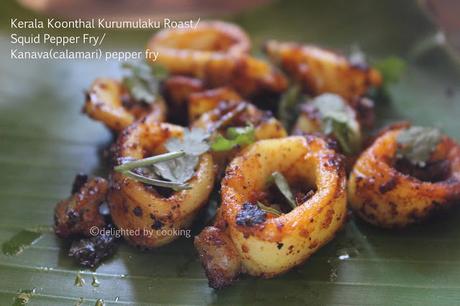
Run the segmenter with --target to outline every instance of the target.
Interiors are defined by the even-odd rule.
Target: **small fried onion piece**
[[[397,137],[406,127],[396,129],[390,129],[376,139],[372,145],[359,157],[350,176],[348,184],[348,191],[351,207],[361,218],[375,225],[388,228],[403,227],[413,223],[422,221],[431,215],[438,209],[445,208],[456,202],[460,201],[460,146],[447,136],[443,136],[431,156],[428,165],[447,161],[448,167],[441,176],[421,179],[416,177],[409,173],[405,174],[396,166],[397,160],[396,154],[398,148]],[[436,172],[428,168],[422,171],[427,171],[432,176]]]
[[[110,129],[116,132],[119,132],[131,124],[136,120],[150,113],[154,115],[157,121],[161,122],[165,120],[166,108],[164,101],[159,97],[153,104],[134,101],[130,96],[127,90],[119,81],[107,78],[97,78],[92,84],[87,92],[86,99],[83,110],[88,116],[103,123]]]
[[[304,137],[293,136],[279,139],[261,140],[250,146],[232,161],[227,170],[222,185],[222,205],[219,210],[215,225],[220,231],[214,230],[210,240],[210,227],[206,229],[194,240],[212,287],[220,288],[231,284],[240,272],[262,277],[273,277],[302,263],[313,253],[332,238],[343,223],[346,215],[346,178],[343,163],[339,155],[329,148],[324,140],[313,136]],[[261,209],[256,203],[265,200],[260,197],[266,191],[268,178],[276,171],[282,173],[290,184],[296,183],[305,186],[316,186],[316,192],[290,212],[277,216]],[[238,254],[239,263],[235,257],[235,249]],[[226,267],[230,270],[222,272],[222,267]],[[223,240],[225,235],[230,240]],[[208,255],[219,254],[218,257]]]
[[[206,203],[213,186],[215,178],[215,168],[212,157],[208,152],[201,156],[194,175],[188,182],[190,189],[175,192],[144,184],[129,178],[118,172],[111,173],[111,186],[108,199],[113,221],[118,228],[124,230],[131,230],[133,234],[122,231],[126,240],[135,245],[147,248],[159,247],[170,242],[179,237],[176,230],[186,229],[199,211]],[[182,137],[184,132],[183,127],[165,123],[159,123],[146,117],[126,129],[120,136],[116,144],[117,148],[117,158],[128,158],[141,159],[153,155],[165,153],[164,143],[172,137]]]
[[[221,22],[212,21],[208,22],[201,22],[196,29],[166,29],[155,34],[148,44],[148,48],[158,51],[162,54],[156,61],[165,66],[171,74],[192,76],[202,79],[208,87],[230,86],[234,88],[245,97],[264,95],[268,93],[278,94],[286,89],[287,83],[283,75],[268,63],[248,55],[250,45],[248,37],[237,25]]]
[[[266,53],[290,75],[302,84],[307,92],[315,96],[327,92],[335,93],[350,101],[357,97],[363,96],[371,86],[379,87],[382,82],[382,77],[378,71],[365,65],[354,65],[345,57],[325,49],[313,46],[287,42],[279,42],[271,40],[266,43],[265,48]]]
[[[102,229],[106,224],[104,217],[99,213],[99,206],[106,200],[106,196],[108,189],[108,183],[104,178],[97,177],[87,180],[87,176],[77,175],[72,190],[72,195],[67,199],[61,201],[56,205],[55,212],[55,234],[64,239],[70,236],[92,236],[91,228],[95,227]]]

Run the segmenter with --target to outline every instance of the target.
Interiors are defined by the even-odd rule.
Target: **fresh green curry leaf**
[[[374,66],[381,74],[383,78],[384,87],[390,84],[398,82],[406,69],[406,64],[404,60],[400,58],[395,56],[391,56],[381,60],[375,63]]]
[[[163,74],[161,66],[153,66],[143,60],[137,63],[124,63],[121,67],[126,71],[126,75],[123,78],[123,83],[129,91],[132,97],[137,101],[145,102],[150,104],[154,102],[159,91],[159,83]]]
[[[438,129],[425,127],[413,126],[399,133],[397,139],[398,146],[397,153],[397,157],[406,159],[416,166],[424,167],[438,144],[441,140],[442,135]]]
[[[275,171],[271,175],[276,185],[279,190],[287,200],[290,206],[294,209],[298,206],[297,205],[295,199],[289,186],[288,182],[284,176],[279,172]]]
[[[323,132],[327,135],[331,135],[336,138],[345,154],[350,155],[357,153],[361,147],[361,133],[359,125],[355,117],[354,111],[352,110],[340,96],[333,94],[323,94],[313,99],[312,103],[318,110],[320,114]]]
[[[295,121],[297,112],[297,108],[302,99],[302,89],[299,84],[295,84],[288,89],[281,97],[278,105],[278,109],[277,114],[279,119],[282,123],[286,129],[290,129]]]
[[[227,138],[219,134],[213,141],[210,148],[214,151],[227,151],[232,149],[238,146],[242,146],[250,144],[255,141],[255,131],[253,126],[251,125],[244,127],[231,127],[227,129],[226,134]]]

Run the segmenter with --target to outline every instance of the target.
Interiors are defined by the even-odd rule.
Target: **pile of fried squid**
[[[348,209],[367,222],[386,228],[399,228],[425,220],[436,212],[460,201],[460,146],[448,136],[406,123],[394,124],[373,135],[368,134],[374,124],[374,104],[368,92],[380,89],[384,80],[379,72],[368,64],[317,46],[271,40],[263,45],[263,58],[251,55],[251,42],[247,34],[235,24],[207,20],[193,30],[168,29],[156,33],[148,43],[148,48],[159,52],[158,60],[152,66],[160,64],[167,72],[150,104],[138,98],[123,81],[110,78],[97,78],[88,89],[83,109],[88,116],[102,123],[114,133],[116,139],[110,151],[111,170],[108,178],[77,176],[70,197],[58,203],[55,210],[55,233],[62,238],[83,237],[71,250],[71,255],[80,257],[80,264],[93,266],[110,253],[111,238],[92,235],[91,229],[112,227],[125,230],[148,229],[153,235],[124,235],[124,239],[134,245],[147,249],[163,246],[178,238],[171,229],[188,229],[208,204],[214,189],[218,191],[219,205],[214,219],[194,237],[194,244],[212,288],[221,288],[231,285],[242,273],[269,279],[301,264],[336,235],[347,220]],[[431,144],[424,159],[414,164],[410,156],[420,157],[420,147],[424,148]],[[293,108],[281,108],[290,98],[297,101]],[[232,145],[217,148],[216,139]],[[187,169],[191,174],[184,178],[185,173],[175,173],[177,169]],[[285,122],[286,115],[293,118],[292,125]]]

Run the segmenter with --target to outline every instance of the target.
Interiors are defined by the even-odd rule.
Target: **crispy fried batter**
[[[304,86],[306,91],[313,95],[317,95],[328,92],[335,93],[350,101],[357,97],[363,96],[371,86],[378,87],[381,85],[382,79],[379,72],[367,66],[359,65],[354,65],[345,57],[330,51],[313,46],[294,43],[272,41],[267,42],[265,46],[266,53],[290,75]]]
[[[164,66],[173,74],[192,76],[202,79],[208,87],[230,86],[234,88],[244,97],[249,97],[280,93],[286,89],[287,83],[283,75],[268,63],[248,55],[250,44],[246,34],[236,25],[220,22],[201,22],[197,28],[184,30],[174,29],[163,30],[156,34],[149,42],[148,47],[162,53],[157,61]]]
[[[99,212],[99,205],[105,201],[108,188],[108,183],[105,179],[98,177],[93,178],[88,181],[85,179],[81,180],[82,176],[77,174],[71,196],[67,199],[61,201],[56,205],[55,212],[55,233],[60,237],[65,238],[71,236],[91,236],[90,228],[97,227],[101,229],[106,225],[104,218]]]
[[[93,83],[87,92],[85,104],[83,110],[88,116],[103,123],[109,128],[115,132],[119,132],[131,124],[136,120],[150,113],[153,113],[157,121],[161,122],[165,121],[166,107],[163,100],[159,99],[152,104],[133,101],[124,86],[118,81],[106,78],[98,78]]]
[[[111,176],[111,184],[108,198],[111,211],[112,218],[116,226],[121,229],[138,231],[138,234],[123,236],[126,240],[133,244],[147,248],[158,247],[178,238],[171,229],[183,229],[189,226],[201,207],[206,204],[215,180],[215,168],[211,154],[206,153],[201,156],[195,175],[189,182],[190,189],[165,194],[161,188],[150,186],[126,177],[121,173],[114,172]],[[148,116],[129,127],[121,134],[117,142],[117,158],[124,158],[128,157],[138,159],[165,152],[164,143],[171,137],[182,137],[184,131],[182,127],[165,123],[159,123]]]
[[[445,208],[460,201],[460,146],[451,139],[444,136],[432,155],[426,170],[417,169],[424,175],[417,174],[406,167],[400,166],[396,157],[397,147],[397,135],[407,127],[388,129],[360,156],[351,174],[348,186],[348,191],[351,207],[361,218],[373,224],[383,227],[403,227],[413,223],[421,221],[432,215],[434,211]],[[436,165],[441,165],[440,169],[435,170]],[[448,161],[447,169],[445,161]]]
[[[326,144],[322,139],[312,136],[308,137],[293,136],[285,138],[259,141],[247,148],[230,163],[222,184],[222,203],[215,225],[229,236],[241,259],[243,271],[253,276],[272,277],[286,271],[303,262],[314,252],[331,239],[344,222],[346,211],[346,179],[342,159],[332,150],[328,149]],[[315,186],[317,191],[296,208],[288,213],[278,216],[263,211],[256,205],[256,201],[263,201],[268,179],[275,170],[281,172],[291,184],[295,183],[305,186]],[[217,274],[208,266],[214,266],[218,263],[204,260],[204,266],[213,286],[214,279],[219,279],[221,274]],[[202,246],[197,244],[200,252],[210,252],[211,245],[207,244],[205,250],[201,250]],[[234,257],[229,250],[225,255],[221,255],[222,260]],[[208,234],[206,229],[197,239],[205,239]],[[224,278],[224,285],[228,284],[228,278]],[[234,270],[227,272],[233,276]],[[225,266],[222,262],[219,267]]]

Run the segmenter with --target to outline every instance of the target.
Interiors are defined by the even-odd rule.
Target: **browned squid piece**
[[[101,122],[110,129],[115,132],[119,132],[137,120],[149,114],[153,114],[159,122],[164,121],[166,116],[166,107],[164,102],[160,97],[153,103],[146,103],[134,100],[120,81],[108,78],[97,78],[91,85],[86,94],[86,99],[83,110],[87,115],[97,121]]]
[[[306,91],[310,94],[314,96],[324,93],[334,93],[340,95],[346,100],[350,102],[366,94],[371,87],[379,87],[382,82],[382,78],[379,72],[365,64],[361,64],[357,65],[353,63],[344,56],[322,48],[311,45],[307,45],[291,42],[280,42],[272,40],[266,43],[265,50],[269,57],[280,66],[292,77],[301,83]]]
[[[346,176],[341,158],[320,138],[312,136],[306,137],[293,136],[284,138],[261,140],[247,147],[228,165],[221,189],[222,203],[214,226],[205,228],[194,240],[211,287],[220,288],[227,286],[234,282],[240,273],[246,273],[254,276],[267,278],[276,276],[300,264],[323,245],[332,239],[345,220],[346,210]],[[270,189],[269,179],[276,172],[280,172],[286,179],[288,184],[296,189],[294,208],[288,211]]]
[[[256,58],[249,55],[250,43],[249,39],[242,29],[235,25],[229,23],[213,21],[199,23],[199,27],[192,29],[166,29],[155,34],[148,44],[148,48],[158,51],[162,54],[157,60],[160,64],[164,65],[171,74],[178,75],[192,76],[201,79],[209,89],[222,86],[231,86],[244,97],[254,97],[272,95],[277,95],[286,89],[287,82],[284,76],[267,62]]]
[[[55,211],[55,231],[58,236],[62,238],[66,238],[70,236],[92,236],[91,228],[95,227],[102,229],[106,224],[104,217],[100,214],[99,209],[100,205],[105,202],[108,189],[108,183],[105,179],[98,177],[88,179],[86,175],[77,175],[74,182],[71,196],[68,198],[59,202],[56,206]]]
[[[437,211],[444,210],[454,204],[460,203],[460,145],[450,138],[444,135],[433,138],[433,132],[429,133],[418,128],[401,125],[391,129],[388,129],[378,137],[368,149],[364,151],[357,161],[350,176],[348,187],[348,191],[351,208],[362,218],[368,222],[379,226],[388,228],[403,227],[426,219]],[[408,135],[416,135],[416,131],[421,131],[418,138],[411,138],[415,146],[402,152],[403,145],[400,139],[407,139]],[[424,149],[428,154],[427,160],[415,165],[413,158],[421,154]],[[424,139],[430,141],[433,149],[426,151],[426,143],[422,144]],[[399,154],[407,154],[412,160],[405,157]],[[439,139],[435,143],[433,139]]]
[[[215,180],[216,169],[211,153],[205,153],[200,156],[193,176],[188,182],[189,188],[177,191],[160,187],[148,185],[118,172],[113,172],[111,176],[111,184],[108,199],[113,222],[119,228],[127,241],[135,245],[145,248],[152,248],[164,245],[178,238],[177,232],[188,228],[202,207],[206,204]],[[125,129],[119,137],[116,144],[116,159],[120,161],[127,158],[137,160],[167,152],[164,144],[171,138],[184,138],[185,128],[176,125],[165,123],[161,123],[148,116]]]
[[[203,82],[199,79],[191,77],[175,75],[177,76],[171,76],[162,82],[162,92],[168,105],[171,110],[168,116],[175,122],[183,123],[185,124],[189,122],[190,107],[188,102],[190,97],[196,93],[206,91]]]

